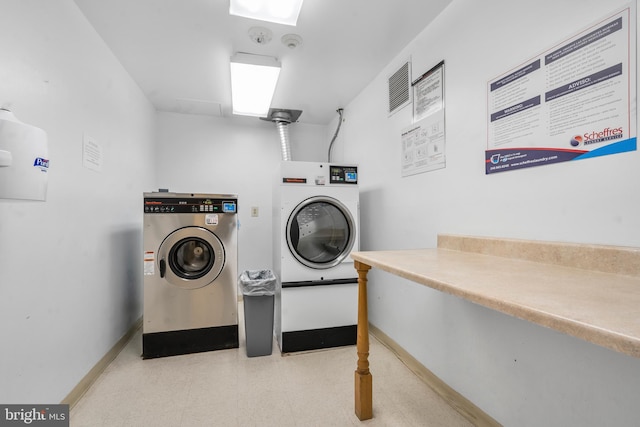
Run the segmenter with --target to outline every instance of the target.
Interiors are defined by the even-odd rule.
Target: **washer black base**
[[[357,325],[344,326],[311,330],[284,332],[282,334],[282,346],[281,351],[285,353],[312,350],[336,347],[352,345],[355,345],[357,340]]]
[[[239,348],[238,325],[225,326],[162,332],[142,334],[143,344],[143,359],[147,359],[226,349],[235,348]]]

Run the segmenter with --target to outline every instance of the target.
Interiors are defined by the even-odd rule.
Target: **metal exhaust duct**
[[[289,139],[288,124],[291,122],[279,121],[275,122],[279,133],[281,144],[282,160],[286,161],[290,161],[291,157]]]
[[[303,111],[299,110],[274,109],[270,109],[267,117],[260,119],[263,120],[275,122],[279,135],[281,144],[282,160],[285,161],[292,161],[291,157],[288,126],[289,124],[297,121]]]

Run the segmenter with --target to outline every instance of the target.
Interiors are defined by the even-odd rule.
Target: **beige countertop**
[[[352,259],[435,289],[457,296],[478,304],[585,340],[636,357],[640,357],[640,276],[635,274],[636,262],[640,263],[640,251],[636,248],[625,248],[585,245],[592,255],[606,266],[610,266],[617,260],[624,259],[623,264],[633,263],[632,268],[621,267],[622,274],[575,267],[572,262],[564,262],[563,253],[579,251],[581,245],[569,244],[565,245],[552,243],[442,235],[439,239],[439,248],[389,251],[353,252]],[[536,257],[550,245],[557,253],[550,262],[544,262],[521,259],[519,249],[526,246]],[[514,257],[494,255],[504,249]],[[612,256],[612,261],[607,263],[606,256]]]

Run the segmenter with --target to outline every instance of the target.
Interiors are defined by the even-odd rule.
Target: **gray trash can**
[[[271,270],[248,270],[241,273],[239,280],[244,302],[244,315],[247,357],[271,355],[272,353],[274,310],[274,298],[276,283],[276,278],[274,274]]]

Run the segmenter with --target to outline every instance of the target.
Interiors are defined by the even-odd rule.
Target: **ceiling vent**
[[[388,78],[388,111],[390,116],[410,103],[411,99],[411,82],[410,78],[411,70],[411,64],[409,60],[396,71]]]

